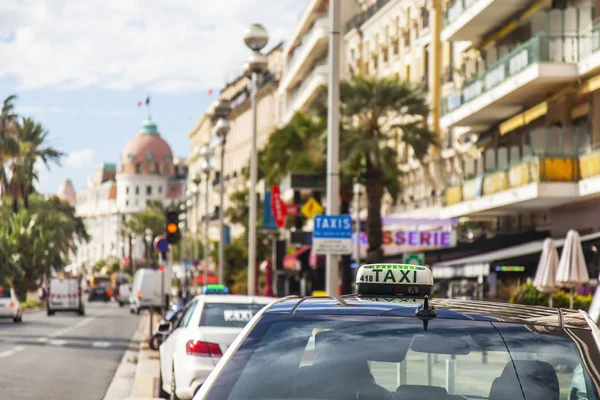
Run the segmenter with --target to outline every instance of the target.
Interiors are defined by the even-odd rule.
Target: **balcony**
[[[293,55],[288,61],[286,71],[281,80],[280,85],[281,89],[286,90],[303,80],[304,76],[308,73],[311,66],[315,60],[327,54],[328,38],[328,29],[329,25],[327,16],[316,19],[310,31],[302,38],[301,45],[294,50]]]
[[[599,25],[594,26],[591,33],[591,39],[582,50],[582,60],[579,66],[579,75],[585,75],[597,72],[598,69],[600,69],[600,23]]]
[[[492,29],[501,25],[514,15],[524,8],[524,0],[454,0],[451,6],[447,9],[445,17],[445,24],[441,34],[442,41],[473,41],[474,39],[481,38]]]
[[[288,92],[288,100],[285,114],[282,123],[287,124],[298,110],[305,110],[319,93],[319,88],[327,84],[328,72],[328,64],[319,64],[314,68],[297,89]]]
[[[484,172],[473,178],[467,179],[460,184],[447,187],[444,193],[444,207],[441,212],[441,218],[459,217],[468,215],[495,216],[536,209],[550,208],[573,201],[580,193],[578,180],[584,175],[585,164],[577,155],[582,149],[589,148],[590,130],[586,127],[569,127],[565,128],[538,129],[531,132],[529,136],[530,148],[523,148],[524,156],[518,157],[504,166]],[[598,153],[596,170],[585,170],[589,175],[596,171],[600,177],[600,153]],[[515,149],[502,148],[508,153],[515,154],[520,153]],[[600,186],[596,186],[600,194]]]
[[[443,116],[440,122],[442,129],[457,126],[488,126],[502,121],[521,111],[528,104],[533,104],[547,93],[551,92],[572,81],[578,77],[578,65],[580,50],[580,41],[590,40],[576,36],[560,36],[540,34],[518,46],[486,69],[483,74],[464,84],[457,93],[447,96],[443,104]]]

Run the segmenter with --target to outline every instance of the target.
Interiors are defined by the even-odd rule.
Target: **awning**
[[[461,277],[470,278],[474,278],[480,276],[487,276],[490,271],[490,267],[494,262],[528,255],[542,252],[544,239],[502,249],[463,258],[432,264],[432,270],[433,276],[438,279],[443,278]],[[600,239],[600,232],[587,235],[581,236],[581,242]],[[564,246],[565,239],[559,239],[555,241],[557,248]]]
[[[290,270],[301,271],[302,269],[302,260],[300,260],[300,257],[308,253],[312,248],[308,246],[304,246],[297,250],[293,253],[286,255],[283,260],[283,265],[284,269]]]

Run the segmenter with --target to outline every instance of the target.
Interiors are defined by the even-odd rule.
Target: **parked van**
[[[54,315],[58,311],[65,311],[76,312],[81,316],[85,315],[81,286],[79,279],[73,278],[56,278],[50,280],[47,307],[47,315],[50,316]]]
[[[162,304],[161,295],[162,273],[156,270],[150,269],[138,269],[134,276],[130,298],[130,312],[139,314],[142,309],[160,308]]]

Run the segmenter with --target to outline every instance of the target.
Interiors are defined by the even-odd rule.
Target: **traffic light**
[[[166,239],[169,244],[174,244],[178,243],[181,239],[181,233],[179,227],[179,213],[175,211],[170,211],[166,213]]]

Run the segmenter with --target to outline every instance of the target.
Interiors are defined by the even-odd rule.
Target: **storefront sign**
[[[385,230],[383,233],[383,247],[384,255],[393,255],[408,252],[412,253],[416,252],[455,247],[457,242],[456,230],[433,230],[429,231],[407,230]],[[366,232],[361,232],[361,255],[366,255],[366,250],[368,243],[368,238]],[[353,242],[356,243],[356,234],[353,234]]]

